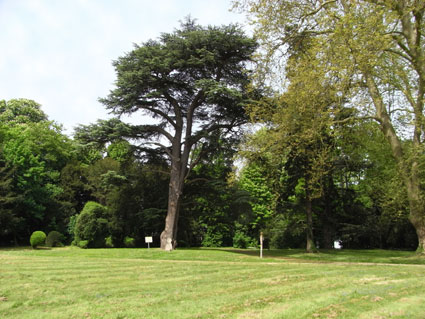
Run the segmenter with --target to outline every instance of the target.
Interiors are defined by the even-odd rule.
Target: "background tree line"
[[[141,155],[126,140],[103,146],[83,145],[76,139],[72,139],[62,134],[59,126],[49,121],[36,102],[28,100],[12,100],[4,103],[2,116],[7,114],[12,105],[15,109],[14,120],[2,121],[1,184],[2,200],[0,204],[1,245],[26,245],[32,232],[40,229],[46,232],[56,230],[65,235],[69,244],[74,240],[76,219],[88,202],[95,202],[106,208],[103,216],[96,217],[105,219],[104,230],[97,232],[101,240],[93,238],[92,246],[106,246],[105,238],[110,237],[116,247],[124,246],[125,237],[135,238],[135,246],[145,247],[144,236],[153,236],[157,246],[167,210],[168,174],[169,165],[163,157]],[[181,209],[180,230],[178,240],[180,246],[226,246],[247,247],[256,245],[259,232],[264,231],[271,247],[305,247],[307,222],[305,215],[305,182],[303,176],[306,165],[300,158],[292,157],[291,150],[272,138],[277,133],[265,127],[252,135],[246,135],[238,151],[236,140],[209,140],[214,153],[198,163],[187,181]],[[382,134],[373,122],[361,126],[356,124],[345,128],[348,132],[338,142],[339,147],[335,146],[320,196],[312,199],[314,243],[327,248],[332,247],[333,241],[340,238],[344,247],[359,248],[415,248],[417,243],[414,230],[408,220],[408,202],[396,174],[397,168]],[[235,172],[235,160],[244,157],[244,164]],[[43,116],[38,118],[29,116],[26,108]]]
[[[331,68],[318,52],[322,44],[321,31],[303,32],[293,26],[278,26],[272,18],[268,24],[259,24],[257,39],[265,49],[274,36],[284,34],[286,89],[281,93],[249,80],[250,62],[257,44],[236,26],[202,27],[187,19],[179,30],[143,44],[115,62],[118,77],[116,89],[102,102],[116,114],[117,118],[77,128],[73,138],[64,136],[59,125],[49,120],[35,101],[21,99],[1,102],[0,151],[0,241],[2,245],[25,244],[34,230],[58,231],[64,234],[68,241],[86,247],[144,246],[144,236],[153,236],[155,244],[169,250],[178,246],[255,246],[260,231],[264,232],[270,246],[280,248],[286,247],[331,248],[335,240],[340,240],[345,248],[418,248],[418,229],[412,226],[412,195],[399,168],[413,164],[419,175],[422,161],[414,142],[407,138],[410,127],[400,120],[396,129],[405,133],[397,137],[408,159],[402,161],[394,155],[394,145],[388,143],[389,133],[382,126],[383,120],[369,114],[365,108],[368,103],[368,80],[352,70]],[[157,124],[128,125],[118,118],[123,114],[133,114],[139,110],[157,119]],[[260,69],[254,75],[263,80],[270,78],[267,66],[282,62],[271,48],[264,60],[257,60]],[[316,9],[304,6],[306,18],[325,9],[336,10],[321,17],[349,12],[344,2],[330,1],[342,7],[319,5]],[[273,16],[265,2],[246,1],[243,5],[251,8],[252,14]],[[249,134],[244,128],[249,117],[262,127]],[[372,5],[366,4],[357,10],[373,9]],[[337,41],[343,35],[335,34]],[[388,83],[379,83],[379,89]]]

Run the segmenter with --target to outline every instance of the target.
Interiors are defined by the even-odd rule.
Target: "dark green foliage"
[[[288,214],[280,214],[275,216],[270,220],[268,224],[264,235],[268,240],[270,247],[279,249],[286,248],[302,248],[305,244],[305,233],[304,218],[303,214],[298,213],[295,211],[288,211]]]
[[[227,117],[231,115],[234,120],[246,119],[243,108],[240,107],[243,86],[248,84],[247,74],[244,68],[257,46],[254,40],[245,36],[242,30],[234,25],[219,27],[203,27],[195,24],[193,20],[186,20],[180,30],[167,34],[163,34],[158,41],[151,40],[141,45],[136,45],[135,49],[114,62],[118,77],[117,88],[106,98],[101,101],[118,114],[126,113],[130,114],[139,110],[143,110],[161,120],[167,127],[175,120],[164,115],[172,116],[172,110],[167,109],[172,98],[184,110],[189,110],[190,102],[194,97],[198,100],[196,120],[206,120],[208,114],[210,123],[205,123],[206,127],[220,123]],[[139,128],[150,134],[162,134],[155,127],[147,125]],[[162,123],[156,127],[164,127]],[[181,114],[186,117],[191,114]]]
[[[105,239],[110,233],[110,227],[109,222],[110,216],[106,207],[98,203],[89,201],[91,202],[86,203],[86,204],[81,212],[78,216],[76,222],[74,230],[75,234],[75,240],[78,246],[80,246],[79,241],[87,241],[87,247],[99,248],[100,247],[105,247]]]
[[[72,203],[70,213],[81,211],[87,201],[95,201],[108,208],[108,218],[109,236],[104,236],[111,239],[110,243],[118,247],[124,246],[124,234],[135,239],[135,245],[142,246],[144,242],[144,236],[159,236],[166,210],[168,186],[168,177],[166,173],[168,166],[163,160],[157,158],[145,163],[139,162],[131,151],[135,150],[123,141],[108,149],[108,156],[97,160],[89,164],[76,161],[71,161],[62,171],[62,184],[65,191],[62,197],[68,202]],[[67,232],[74,238],[77,215],[69,216]],[[73,244],[77,245],[78,241],[76,239]],[[114,159],[109,156],[118,158]]]
[[[36,247],[42,245],[45,243],[46,239],[46,234],[42,231],[37,231],[33,232],[30,238],[30,243],[33,249],[38,248]]]
[[[88,175],[89,175],[88,165],[76,160],[70,160],[67,164],[61,171],[60,187],[64,190],[60,197],[62,201],[69,203],[66,209],[69,217],[80,212],[88,201],[93,199],[93,189],[90,184]]]
[[[57,231],[52,231],[48,233],[46,240],[46,246],[51,247],[59,247],[63,246],[64,239],[65,239],[64,235]]]
[[[189,246],[207,246],[211,247],[224,246],[232,246],[235,227],[235,221],[241,218],[241,214],[249,211],[248,197],[246,191],[241,191],[233,184],[228,181],[232,173],[233,157],[235,153],[234,145],[236,145],[236,140],[220,139],[210,139],[203,149],[210,150],[209,156],[205,159],[199,162],[190,175],[186,184],[186,192],[182,204],[182,219],[179,227],[180,231],[179,244],[183,243]]]
[[[0,152],[0,245],[4,245],[17,244],[17,236],[22,228],[24,223],[24,219],[18,215],[16,210],[19,203],[23,201],[22,195],[18,194],[15,189],[14,174],[15,170],[13,168],[6,166],[6,163],[1,158],[2,156]]]
[[[125,246],[124,241],[126,235],[135,239],[135,243],[139,246],[144,245],[144,236],[159,236],[160,231],[163,226],[163,222],[166,212],[168,188],[168,176],[162,172],[168,168],[159,164],[148,164],[142,165],[135,161],[122,163],[116,172],[104,175],[104,180],[109,185],[105,190],[106,204],[111,215],[111,234],[114,240],[115,245],[120,246]],[[155,240],[157,245],[159,240]]]

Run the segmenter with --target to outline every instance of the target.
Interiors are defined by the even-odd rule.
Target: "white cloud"
[[[134,43],[140,43],[159,36],[163,32],[169,32],[178,27],[178,21],[189,15],[197,19],[200,24],[225,24],[242,20],[242,16],[227,12],[231,5],[230,0],[161,0],[151,1],[129,0],[0,0],[0,42],[2,46],[0,53],[0,99],[29,98],[39,102],[51,119],[63,124],[69,134],[75,125],[95,122],[99,118],[107,118],[107,111],[96,99],[106,96],[113,85],[115,78],[112,61],[132,49]]]

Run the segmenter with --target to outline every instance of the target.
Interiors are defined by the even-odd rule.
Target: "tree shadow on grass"
[[[359,261],[368,262],[372,262],[376,261],[376,255],[382,255],[386,253],[377,253],[377,251],[359,250],[360,251],[347,250],[325,249],[321,249],[316,253],[307,253],[305,249],[263,249],[263,259],[285,259],[289,261],[306,262],[317,262],[321,263],[338,262],[354,262]],[[247,249],[225,248],[210,248],[213,250],[222,251],[230,253],[260,258],[260,249]]]
[[[406,264],[425,264],[425,258],[421,258],[411,251],[384,250],[376,249],[369,250],[337,249],[322,249],[317,253],[308,253],[303,249],[269,249],[263,250],[263,258],[268,259],[283,259],[289,261],[303,262],[326,263],[344,262],[351,263],[377,263]],[[223,248],[218,250],[255,257],[259,255],[259,250]]]
[[[310,255],[303,249],[263,249],[263,258],[293,258],[298,257],[301,255]],[[222,251],[235,254],[239,254],[247,256],[256,257],[260,257],[260,249],[248,249],[226,248],[210,248],[213,250]]]

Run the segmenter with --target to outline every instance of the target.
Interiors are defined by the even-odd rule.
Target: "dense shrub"
[[[46,238],[46,234],[42,231],[36,231],[34,232],[33,232],[30,238],[30,243],[33,249],[34,247],[34,250],[37,246],[42,245],[45,243]]]
[[[240,231],[236,231],[236,232],[233,238],[233,247],[236,248],[245,248],[249,247],[252,242],[252,238],[251,238],[247,235],[244,233]]]
[[[131,237],[126,236],[124,239],[124,246],[128,248],[135,247],[135,239]]]
[[[108,211],[106,207],[98,203],[89,201],[91,202],[87,202],[80,214],[78,216],[75,224],[74,231],[75,238],[74,240],[77,245],[82,246],[78,243],[81,241],[87,241],[87,247],[95,247],[93,248],[105,247],[105,238],[110,237],[109,216]]]
[[[46,246],[51,247],[58,247],[63,246],[63,240],[66,238],[60,232],[56,231],[52,231],[47,235],[46,242]]]
[[[203,240],[202,241],[202,246],[205,247],[221,247],[223,243],[223,237],[222,233],[215,233],[209,229],[208,229],[204,236]]]

